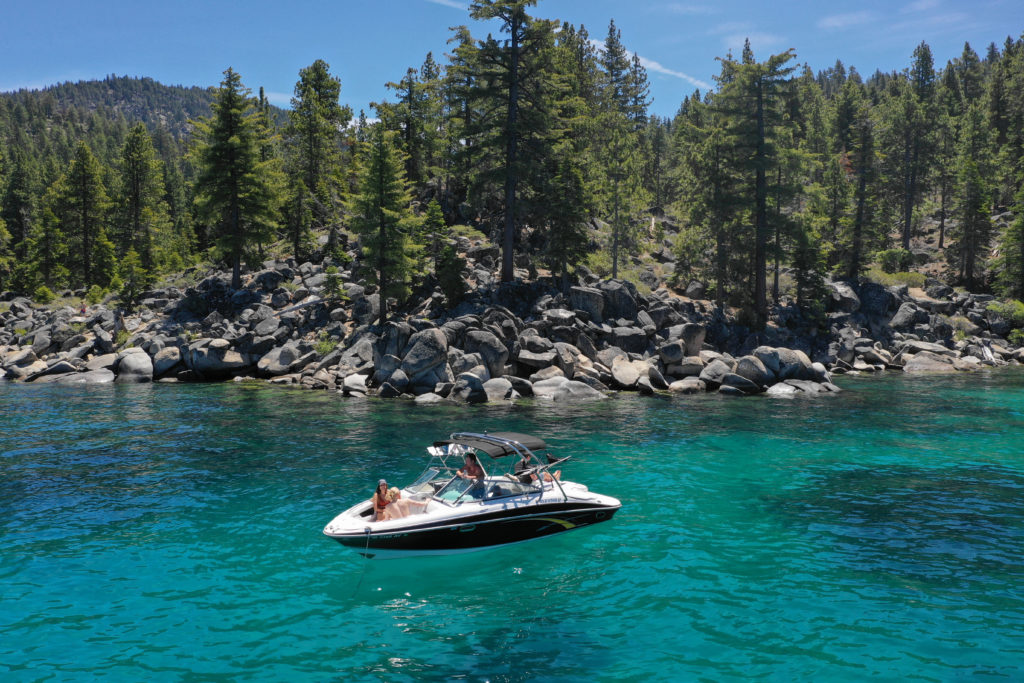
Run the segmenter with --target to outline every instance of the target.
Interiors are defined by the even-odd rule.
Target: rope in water
[[[351,596],[354,597],[361,586],[362,581],[364,576],[369,557],[368,556],[368,548],[371,531],[369,527],[366,527],[366,544],[364,548],[364,554],[363,552],[364,561],[359,578]]]

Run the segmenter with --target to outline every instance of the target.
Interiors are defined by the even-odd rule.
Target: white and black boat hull
[[[525,514],[522,508],[496,509],[462,517],[417,521],[415,517],[407,518],[408,524],[401,527],[384,530],[372,529],[368,523],[361,529],[354,529],[325,531],[330,537],[370,558],[380,558],[400,556],[462,553],[513,544],[566,532],[611,519],[620,506],[617,500],[609,499],[609,503],[590,503],[570,500],[535,505]]]

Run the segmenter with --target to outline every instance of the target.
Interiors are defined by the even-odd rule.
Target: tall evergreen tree
[[[369,142],[363,144],[357,160],[358,172],[357,190],[348,202],[352,228],[359,236],[368,281],[378,285],[380,294],[380,313],[379,322],[382,326],[388,319],[388,298],[393,296],[403,300],[408,295],[410,279],[415,265],[415,248],[411,239],[418,222],[410,207],[411,200],[405,176],[405,159],[395,140],[395,133],[379,125],[373,128]]]
[[[422,229],[432,262],[434,273],[437,274],[442,250],[448,239],[448,231],[440,204],[436,200],[432,200],[428,203],[423,223]]]
[[[74,282],[89,287],[95,284],[106,288],[115,274],[114,248],[107,236],[106,225],[110,203],[103,181],[103,169],[89,147],[84,142],[79,144],[64,180],[60,183],[57,197],[58,215],[61,231],[68,240],[68,262]]]
[[[520,178],[520,143],[523,136],[520,118],[522,91],[527,74],[523,68],[524,54],[534,52],[544,47],[538,39],[531,40],[530,30],[532,19],[526,12],[527,8],[536,4],[536,0],[474,0],[470,7],[470,17],[479,20],[499,19],[502,24],[502,31],[508,35],[507,43],[499,50],[492,50],[506,96],[505,113],[501,136],[505,145],[502,164],[504,168],[503,221],[501,244],[502,252],[501,282],[513,281],[514,249],[515,245],[517,188]]]
[[[266,164],[260,162],[260,148],[249,90],[243,86],[239,75],[228,67],[217,91],[212,116],[198,123],[196,158],[198,172],[195,183],[197,208],[200,214],[213,225],[218,247],[232,265],[232,287],[238,289],[241,285],[241,260],[248,250],[269,239],[276,213],[275,199]]]
[[[151,272],[154,266],[153,251],[154,232],[164,228],[168,220],[163,198],[163,176],[162,165],[156,156],[150,135],[143,123],[138,123],[130,132],[121,151],[121,162],[119,170],[118,205],[118,236],[124,251],[135,249],[140,259],[141,267]]]
[[[6,222],[7,228],[11,235],[11,250],[16,259],[24,258],[28,241],[36,216],[40,192],[37,166],[23,147],[16,147],[10,156],[9,167],[9,180],[3,197],[1,217]]]
[[[992,171],[990,133],[981,106],[976,103],[969,106],[965,114],[959,144],[957,163],[958,224],[955,230],[951,230],[953,240],[948,250],[952,265],[957,269],[959,278],[971,292],[979,282],[980,271],[983,266],[992,232],[990,204]]]
[[[551,181],[550,192],[552,210],[548,218],[548,242],[545,256],[552,271],[560,273],[561,289],[568,294],[569,288],[569,270],[577,265],[586,253],[587,243],[586,222],[588,218],[588,209],[591,204],[580,166],[573,154],[565,154],[557,161],[557,169]]]
[[[290,160],[290,170],[301,180],[310,205],[314,229],[329,228],[328,250],[334,253],[338,245],[337,210],[341,194],[342,152],[342,132],[352,118],[351,108],[339,104],[341,81],[330,74],[329,66],[324,60],[317,60],[311,65],[301,70],[291,103],[292,107],[285,133]]]
[[[792,82],[789,76],[795,68],[786,64],[796,55],[790,50],[770,57],[763,63],[755,62],[747,41],[741,62],[733,66],[735,77],[721,89],[716,98],[725,111],[728,140],[740,153],[751,184],[752,216],[754,225],[752,283],[752,301],[757,327],[763,327],[767,321],[767,260],[769,233],[768,195],[769,191],[768,172],[779,163],[780,155],[776,143],[779,129],[784,125],[783,107],[792,90]]]
[[[998,267],[997,288],[1002,295],[1024,301],[1024,182],[1021,182],[1021,188],[1016,195],[1013,207],[1014,215],[1014,220],[1008,224],[1000,236],[999,245],[1000,256],[997,263]]]

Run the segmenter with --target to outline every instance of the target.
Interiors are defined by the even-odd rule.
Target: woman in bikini
[[[411,506],[425,507],[429,502],[425,501],[421,502],[401,498],[401,493],[397,488],[389,490],[385,479],[380,479],[372,498],[374,513],[374,521],[385,521],[402,518],[409,515],[411,511]]]

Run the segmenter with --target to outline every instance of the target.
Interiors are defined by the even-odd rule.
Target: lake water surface
[[[0,385],[0,680],[407,681],[834,680],[1023,680],[1024,671],[1024,372],[1008,370],[984,376],[840,378],[844,394],[810,400],[622,396],[596,404],[573,406],[416,407],[402,401],[358,400],[263,385],[154,385],[82,387]],[[377,478],[409,482],[425,465],[424,446],[454,431],[520,431],[544,436],[559,455],[573,454],[563,474],[624,501],[613,521],[537,542],[461,556],[368,561],[320,534],[331,517],[371,493]]]

